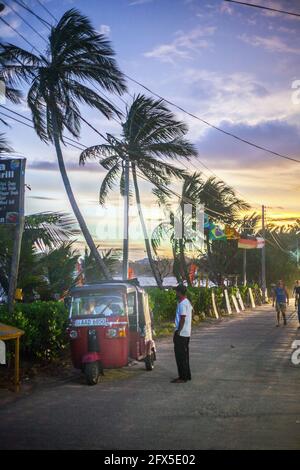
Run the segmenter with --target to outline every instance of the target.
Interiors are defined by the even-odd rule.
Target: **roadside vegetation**
[[[69,340],[66,333],[66,329],[68,325],[68,311],[63,301],[35,301],[31,303],[16,303],[13,315],[9,314],[6,305],[0,306],[0,322],[12,325],[22,329],[25,333],[20,344],[22,358],[26,360],[35,360],[41,362],[50,362],[64,356],[68,350]],[[162,290],[158,288],[148,288],[149,300],[149,305],[153,315],[153,326],[157,337],[171,334],[174,329],[174,319],[176,307],[176,295],[174,289]],[[188,289],[188,296],[193,306],[193,321],[195,326],[207,318],[214,318],[211,300],[212,289],[192,287]],[[226,315],[226,307],[222,288],[212,288],[215,294],[218,311],[221,316]],[[250,305],[247,293],[247,287],[239,290],[246,305]],[[258,287],[253,285],[257,303],[261,301]],[[229,294],[235,294],[237,289],[233,287],[228,289]]]

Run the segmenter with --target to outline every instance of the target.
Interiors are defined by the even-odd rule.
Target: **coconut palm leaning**
[[[172,249],[174,260],[174,265],[178,272],[182,274],[190,286],[190,280],[189,271],[186,262],[185,255],[186,243],[192,243],[196,249],[199,242],[198,233],[194,230],[197,218],[197,206],[202,204],[211,218],[222,223],[231,223],[238,220],[238,216],[241,211],[249,209],[249,205],[238,197],[233,188],[229,186],[224,182],[212,176],[204,180],[202,173],[196,172],[185,177],[182,187],[180,203],[180,210],[177,214],[171,211],[169,214],[169,221],[165,221],[161,223],[155,228],[152,238],[152,247],[156,253],[164,238],[169,239]],[[206,239],[206,246],[210,265],[213,262],[210,243],[208,237]],[[191,204],[193,213],[186,215],[184,209],[184,204]],[[183,236],[178,239],[175,234],[179,222],[183,232]]]
[[[44,54],[37,55],[11,44],[0,44],[0,53],[1,75],[9,89],[24,83],[30,86],[27,95],[27,103],[31,111],[35,130],[41,140],[47,143],[54,143],[60,170],[65,188],[71,205],[87,244],[94,257],[107,278],[109,273],[96,247],[75,199],[65,167],[61,146],[64,142],[63,132],[68,131],[73,137],[78,138],[80,134],[81,117],[79,104],[87,105],[97,109],[109,119],[118,112],[110,102],[97,94],[92,88],[86,85],[87,82],[99,86],[103,89],[115,93],[122,94],[126,88],[123,75],[120,71],[113,56],[114,52],[110,44],[102,34],[98,34],[88,19],[75,9],[70,9],[64,13],[57,25],[51,28],[48,40],[48,46]]]
[[[152,272],[159,287],[161,287],[161,279],[156,270],[141,204],[139,185],[139,177],[145,179],[151,183],[155,194],[159,193],[169,194],[168,185],[172,177],[181,178],[186,174],[169,162],[179,157],[187,159],[197,154],[195,147],[184,137],[187,132],[187,126],[176,119],[172,112],[166,107],[162,100],[158,100],[138,94],[133,100],[131,106],[126,109],[126,118],[122,126],[120,139],[108,134],[107,137],[108,143],[94,146],[82,152],[80,161],[83,165],[87,159],[94,158],[99,159],[100,163],[107,172],[100,189],[100,203],[104,205],[107,195],[115,183],[119,181],[121,194],[124,195],[125,179],[125,164],[129,164],[141,225],[143,232],[146,250]]]

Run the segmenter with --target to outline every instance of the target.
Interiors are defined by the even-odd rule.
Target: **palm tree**
[[[205,180],[201,173],[196,172],[186,176],[182,187],[180,205],[180,210],[178,214],[170,211],[169,216],[169,221],[159,224],[154,231],[152,239],[152,245],[155,253],[163,240],[166,236],[170,241],[173,253],[175,270],[177,266],[176,277],[183,276],[190,286],[190,278],[185,256],[186,243],[193,243],[196,248],[199,241],[197,231],[194,230],[195,226],[196,218],[197,205],[203,204],[208,214],[212,215],[212,219],[225,223],[231,223],[237,218],[240,211],[245,210],[249,208],[248,204],[237,197],[234,190],[224,182],[214,177],[210,177]],[[212,269],[213,261],[210,243],[208,237],[206,237],[207,252],[209,262]],[[184,210],[184,204],[192,204],[192,214],[186,216]],[[176,225],[179,223],[182,228],[183,236],[179,238],[175,235]],[[188,223],[189,229],[186,228]]]
[[[47,143],[54,143],[60,170],[65,188],[71,205],[87,244],[105,275],[109,277],[108,271],[96,247],[75,199],[65,167],[61,146],[64,141],[63,132],[67,131],[77,139],[80,134],[80,122],[82,118],[80,113],[79,104],[85,104],[97,109],[109,119],[118,112],[111,103],[97,94],[93,89],[87,86],[85,82],[95,84],[110,92],[123,93],[126,89],[124,79],[113,57],[114,52],[110,44],[103,35],[96,32],[88,19],[75,9],[70,9],[64,13],[57,25],[51,28],[47,48],[44,54],[38,55],[11,44],[1,44],[0,51],[1,75],[4,79],[7,87],[12,90],[22,82],[30,86],[27,95],[27,103],[31,111],[35,130],[41,140]]]
[[[69,214],[58,212],[43,212],[25,216],[24,232],[22,239],[19,271],[18,278],[18,285],[31,295],[32,289],[46,285],[43,273],[45,268],[43,258],[48,253],[59,248],[65,244],[70,243],[79,232],[74,219]],[[11,259],[13,248],[13,227],[9,225],[4,225],[0,227],[0,284],[6,293],[8,293],[9,285],[9,279],[11,267]]]
[[[13,150],[8,144],[3,133],[0,133],[0,158],[4,155],[11,153]]]
[[[90,284],[88,283],[97,282],[103,279],[103,275],[97,266],[93,258],[86,248],[84,256],[82,259],[83,272],[84,278],[85,283]],[[109,249],[102,252],[102,256],[111,274],[112,274],[119,263],[120,255],[119,250]]]
[[[126,119],[122,126],[122,131],[120,140],[108,133],[107,137],[108,143],[91,147],[81,153],[80,161],[83,165],[88,158],[99,158],[102,166],[108,171],[103,181],[100,190],[100,203],[104,205],[107,195],[115,183],[119,181],[121,194],[124,195],[125,181],[125,169],[126,165],[130,166],[137,206],[141,225],[143,232],[146,250],[152,272],[158,286],[162,286],[160,277],[156,270],[141,204],[139,185],[139,177],[146,179],[153,185],[155,194],[168,194],[168,186],[171,177],[182,178],[185,173],[180,169],[172,165],[169,161],[179,157],[187,159],[197,154],[195,147],[184,137],[187,132],[187,125],[175,119],[175,117],[161,101],[142,95],[137,95],[129,108],[126,109]]]

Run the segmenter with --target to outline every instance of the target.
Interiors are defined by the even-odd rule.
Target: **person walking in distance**
[[[191,334],[192,312],[192,305],[186,296],[187,292],[187,288],[183,285],[178,285],[176,288],[176,295],[178,300],[175,319],[175,330],[173,339],[175,356],[178,370],[178,377],[170,382],[175,383],[184,383],[191,379],[191,374],[189,362],[189,343]]]
[[[278,282],[273,294],[273,308],[275,304],[277,315],[277,325],[275,326],[279,327],[280,323],[280,314],[282,314],[284,325],[288,324],[287,323],[286,318],[286,307],[289,303],[289,295],[287,290],[282,280],[278,281]]]
[[[295,303],[295,307],[297,311],[298,315],[298,320],[299,324],[298,328],[300,328],[300,288],[299,281],[297,281],[297,283],[294,288]]]
[[[299,306],[298,305],[299,299],[300,288],[299,290],[300,285],[299,287],[299,281],[297,280],[296,279],[295,284],[293,289],[293,293],[295,300],[295,307]]]

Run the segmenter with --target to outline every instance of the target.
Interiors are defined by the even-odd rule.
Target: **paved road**
[[[191,363],[193,378],[192,383],[180,384],[170,384],[170,379],[176,375],[172,346],[166,338],[159,342],[157,366],[153,372],[145,372],[140,364],[124,371],[124,378],[108,379],[94,387],[85,386],[75,374],[74,380],[36,391],[29,397],[23,398],[0,409],[0,448],[64,449],[68,448],[97,449],[300,449],[300,366],[294,366],[291,362],[291,343],[300,335],[294,315],[287,327],[275,328],[274,314],[269,306],[257,311],[224,319],[200,326],[195,332],[191,344]]]

